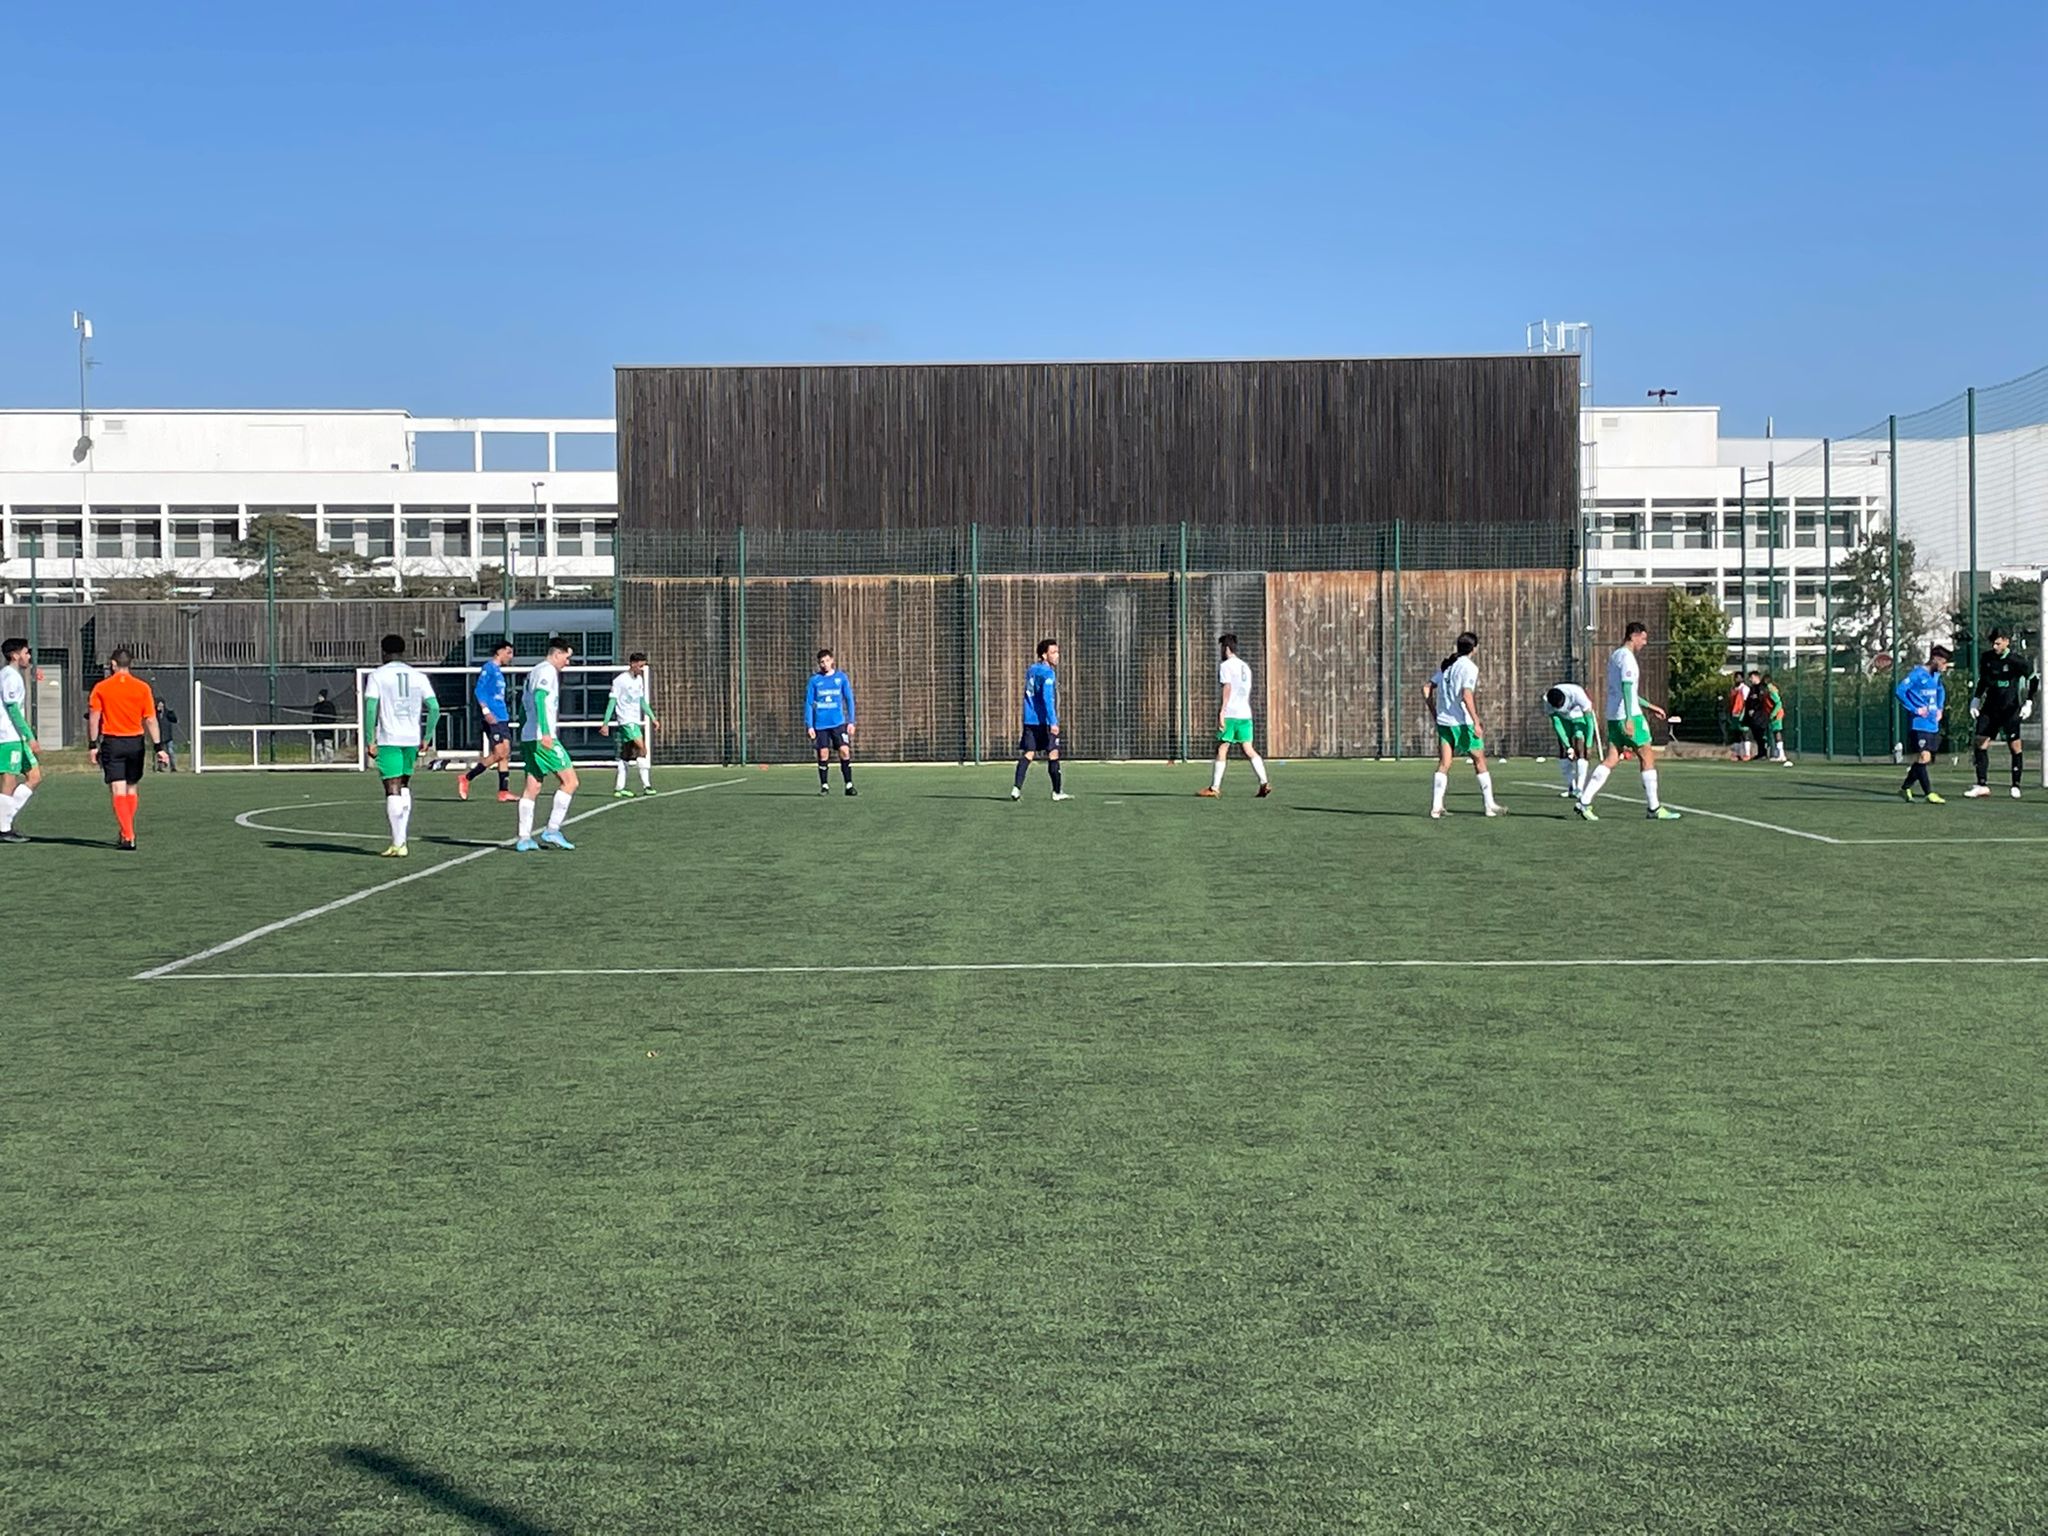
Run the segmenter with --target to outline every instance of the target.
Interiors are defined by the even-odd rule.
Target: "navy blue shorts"
[[[1913,756],[1921,753],[1938,754],[1940,747],[1941,736],[1938,731],[1932,732],[1912,730],[1909,733],[1908,752]]]
[[[1019,752],[1046,753],[1059,749],[1062,745],[1061,739],[1052,734],[1052,728],[1048,725],[1024,723],[1019,743]]]
[[[843,725],[830,727],[815,727],[815,746],[820,749],[841,749],[849,747],[848,728]]]
[[[509,722],[498,720],[482,722],[482,733],[486,747],[494,749],[499,742],[509,742],[510,738]]]

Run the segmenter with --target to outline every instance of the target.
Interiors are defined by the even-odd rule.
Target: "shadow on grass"
[[[269,840],[265,846],[276,850],[305,851],[326,854],[372,857],[380,856],[380,851],[370,844],[345,844],[311,841],[293,841]]]
[[[456,1516],[495,1536],[557,1536],[553,1529],[465,1490],[440,1475],[393,1454],[364,1446],[338,1446],[329,1448],[329,1457],[336,1465],[367,1473],[444,1513]]]
[[[111,839],[65,837],[23,832],[28,845],[40,844],[115,851],[115,842]]]

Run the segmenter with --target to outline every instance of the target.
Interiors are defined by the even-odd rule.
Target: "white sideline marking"
[[[939,963],[855,965],[799,965],[513,968],[388,971],[280,971],[245,973],[184,973],[171,979],[192,981],[293,980],[441,980],[634,977],[721,977],[1052,972],[1265,970],[1390,970],[1438,967],[1444,963],[1427,957],[1379,959],[1209,960]],[[1480,959],[1458,961],[1456,969],[1542,969],[1786,967],[1804,968],[1993,966],[1999,964],[2048,965],[2048,956],[1983,958],[1850,956],[1805,958],[1737,957]]]
[[[1683,805],[1667,800],[1660,802],[1683,814],[1717,819],[1840,847],[1844,840],[1825,835],[1758,820]],[[1645,798],[1609,793],[1604,797],[1632,804],[1647,805]],[[1555,781],[1548,784],[1517,780],[1516,787],[1547,788],[1555,793],[1558,787]]]
[[[376,834],[280,826],[256,822],[252,818],[278,810],[293,810],[364,804],[358,800],[338,800],[326,802],[304,802],[254,809],[237,815],[234,819],[235,824],[246,829],[273,833],[372,842],[388,842],[388,833]],[[502,845],[495,840],[469,838],[452,840],[480,847],[495,847]]]
[[[256,940],[318,918],[381,893],[453,869],[510,846],[517,839],[506,839],[356,892],[256,928],[194,954],[137,973],[132,980],[154,980],[173,976],[189,966],[242,947]],[[565,825],[578,823],[632,803],[746,782],[738,777],[659,792],[653,797],[636,797],[636,801],[612,801],[567,819]]]

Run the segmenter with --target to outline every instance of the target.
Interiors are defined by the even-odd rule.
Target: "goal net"
[[[290,718],[250,720],[246,701],[211,700],[203,683],[194,688],[191,740],[194,771],[365,771],[369,766],[364,749],[363,685],[373,668],[356,668],[353,693],[335,700],[333,718],[304,710],[270,711]],[[473,695],[479,667],[438,666],[416,668],[429,678],[442,711],[433,740],[421,754],[420,771],[466,767],[478,760],[483,746],[482,722]],[[621,664],[573,664],[562,669],[563,693],[556,735],[579,767],[609,761],[616,755],[616,738],[599,735],[612,680],[622,669]],[[505,668],[514,735],[513,766],[518,764],[517,735],[523,715],[523,685],[529,666]]]

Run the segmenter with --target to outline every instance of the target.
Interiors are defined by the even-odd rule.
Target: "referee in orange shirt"
[[[139,785],[145,769],[144,739],[154,746],[160,768],[168,759],[160,737],[153,691],[130,671],[132,653],[124,647],[112,651],[110,674],[93,688],[89,700],[89,732],[91,753],[111,791],[113,813],[119,829],[119,849],[132,851],[136,848],[135,825]]]

